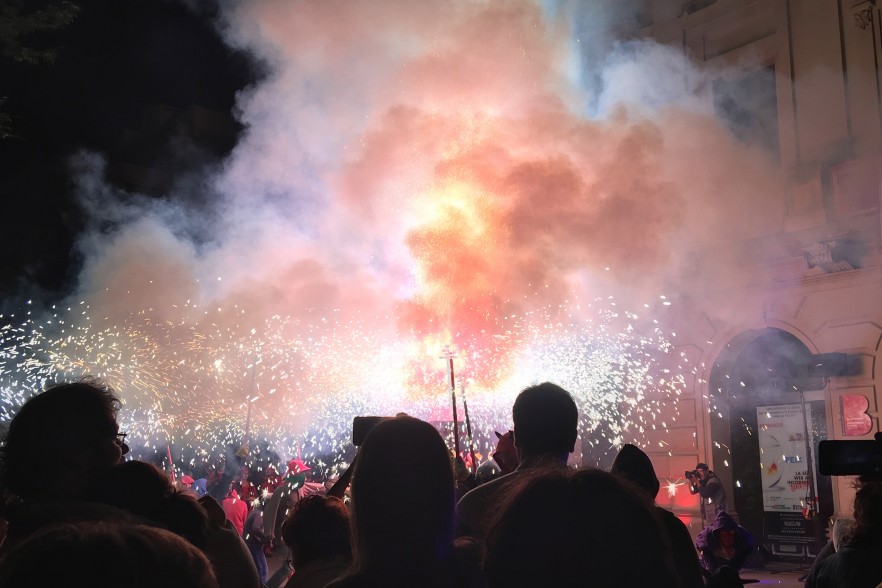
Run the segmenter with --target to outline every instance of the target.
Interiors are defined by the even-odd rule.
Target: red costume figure
[[[223,500],[222,506],[228,520],[233,524],[240,536],[242,535],[245,521],[248,515],[249,510],[247,504],[239,496],[235,489],[232,489],[228,497]]]

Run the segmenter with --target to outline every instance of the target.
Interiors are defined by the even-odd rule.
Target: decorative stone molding
[[[807,267],[811,269],[818,267],[825,273],[834,273],[856,269],[860,267],[865,248],[861,242],[853,239],[836,239],[816,242],[803,249],[803,253]]]
[[[717,0],[690,0],[682,4],[682,8],[681,15],[687,15],[692,14],[717,2]]]
[[[869,0],[853,7],[852,10],[856,9],[865,4],[865,7],[855,11],[853,14],[855,22],[854,23],[859,30],[864,31],[871,27],[874,19],[873,14],[876,9],[876,0]]]
[[[859,11],[854,14],[855,26],[862,31],[867,30],[872,25],[873,19],[873,8],[869,7]]]

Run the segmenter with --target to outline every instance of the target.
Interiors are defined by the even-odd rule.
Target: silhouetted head
[[[725,511],[719,511],[710,525],[711,531],[716,536],[720,530],[735,531],[739,528],[737,521]]]
[[[477,469],[476,474],[476,481],[478,485],[484,484],[502,475],[503,475],[499,465],[494,460],[489,460],[480,465]]]
[[[200,548],[205,547],[208,519],[203,509],[192,495],[176,490],[166,474],[151,464],[138,461],[129,461],[115,466],[101,473],[94,478],[90,490],[90,499],[116,507],[161,525],[186,539]]]
[[[639,586],[672,587],[676,585],[668,544],[652,506],[638,490],[614,475],[595,469],[573,471],[556,468],[543,468],[519,481],[501,508],[488,536],[485,569],[489,588],[511,588],[544,586],[571,587],[590,585],[603,586]]]
[[[516,398],[512,411],[514,426],[514,441],[522,461],[526,458],[547,454],[553,454],[564,458],[573,451],[578,433],[578,411],[572,396],[560,386],[547,382],[526,388]]]
[[[852,540],[858,540],[882,537],[882,481],[872,476],[862,476],[855,481],[856,491],[854,501],[854,524],[852,530]]]
[[[367,436],[359,452],[352,480],[352,523],[356,571],[398,574],[429,573],[447,561],[453,544],[454,512],[454,481],[448,450],[438,432],[428,423],[409,417],[395,417],[377,424]]]
[[[81,499],[91,476],[120,462],[129,449],[120,438],[116,417],[120,402],[110,387],[96,380],[84,380],[79,382],[55,385],[28,400],[11,420],[0,454],[0,472],[7,488],[24,500]]]
[[[611,473],[621,476],[633,483],[646,492],[654,499],[659,491],[660,484],[651,461],[647,455],[637,447],[631,444],[625,444],[617,455],[611,467]]]
[[[315,494],[299,500],[288,515],[282,527],[282,539],[291,551],[291,558],[295,569],[315,560],[326,560],[338,557],[349,559],[352,554],[349,513],[345,505],[338,498]]]
[[[61,586],[100,588],[114,588],[121,586],[136,588],[218,588],[211,565],[204,554],[195,547],[171,532],[147,526],[81,522],[46,527],[12,548],[0,563],[0,586],[26,586],[32,588],[54,588]]]

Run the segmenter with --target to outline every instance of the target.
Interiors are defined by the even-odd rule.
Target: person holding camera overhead
[[[725,491],[720,480],[713,471],[709,470],[708,465],[703,463],[698,463],[693,471],[684,472],[690,483],[690,494],[700,494],[700,508],[703,526],[707,526],[715,520],[718,513],[727,511],[727,500]]]

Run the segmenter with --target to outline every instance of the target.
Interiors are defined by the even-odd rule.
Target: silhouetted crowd
[[[492,468],[482,466],[474,476],[461,460],[453,460],[441,434],[426,422],[405,415],[379,420],[366,436],[351,465],[330,488],[305,481],[309,466],[297,458],[288,463],[284,475],[264,476],[263,487],[248,480],[173,478],[149,463],[123,460],[129,449],[116,421],[120,402],[112,390],[97,380],[55,385],[26,402],[11,421],[0,452],[0,481],[7,497],[3,513],[4,538],[0,552],[0,588],[86,587],[255,588],[265,585],[304,588],[420,587],[433,588],[526,588],[571,586],[684,588],[742,586],[738,571],[754,548],[753,539],[723,508],[694,543],[685,525],[670,512],[654,504],[660,485],[649,457],[635,445],[624,445],[609,472],[591,468],[573,469],[566,464],[576,445],[579,415],[570,393],[549,382],[525,388],[512,406],[514,429],[499,437]],[[806,583],[813,588],[842,587],[875,588],[882,580],[882,487],[878,481],[861,480],[855,501],[855,519],[845,540],[816,563]],[[267,551],[281,538],[290,556],[277,575],[268,579]],[[221,496],[207,490],[222,485]]]

